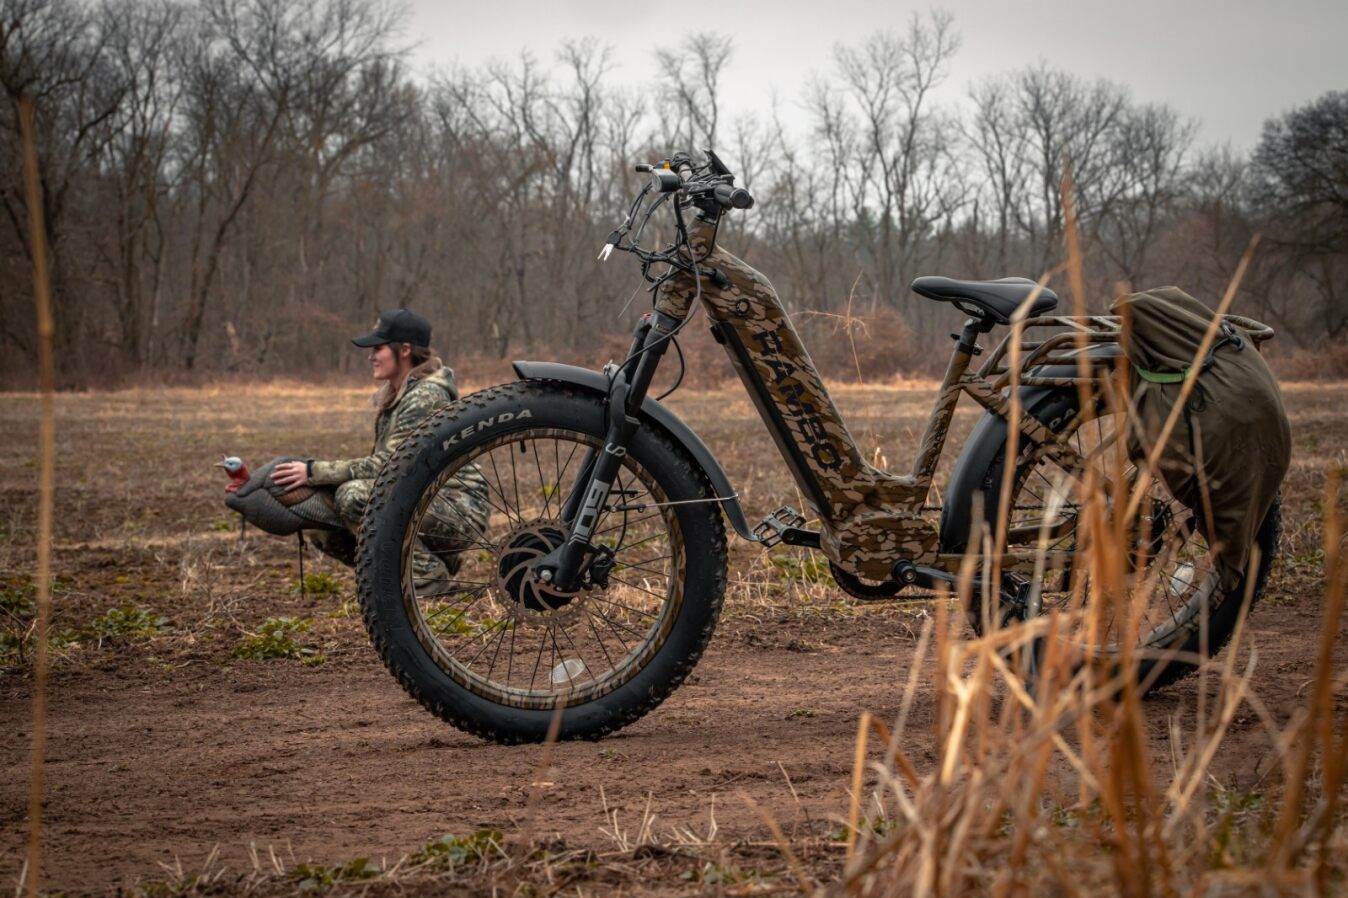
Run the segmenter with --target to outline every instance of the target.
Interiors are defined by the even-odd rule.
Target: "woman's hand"
[[[308,484],[308,466],[306,461],[293,461],[280,464],[273,468],[271,476],[273,483],[285,489],[290,489]]]

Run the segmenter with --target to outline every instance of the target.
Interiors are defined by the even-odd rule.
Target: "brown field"
[[[898,714],[909,672],[933,662],[917,652],[918,634],[939,609],[930,597],[867,606],[838,593],[806,553],[779,548],[766,556],[732,541],[731,588],[718,632],[694,677],[653,714],[607,741],[557,745],[545,769],[543,746],[503,748],[469,737],[432,718],[403,693],[373,654],[355,608],[352,574],[310,552],[307,569],[332,585],[325,595],[297,595],[295,544],[250,531],[245,540],[221,501],[224,477],[210,465],[226,452],[256,463],[283,452],[348,457],[366,451],[370,425],[366,390],[232,387],[60,395],[58,399],[57,508],[43,889],[82,892],[142,887],[154,895],[190,891],[201,874],[225,891],[282,892],[304,880],[303,863],[332,869],[364,857],[387,872],[354,884],[391,893],[422,881],[407,856],[440,837],[491,828],[548,848],[549,856],[512,866],[484,862],[474,883],[482,892],[532,890],[762,893],[796,888],[796,877],[755,805],[774,818],[808,876],[827,881],[841,870],[859,716],[867,709],[886,722]],[[1282,552],[1263,604],[1253,614],[1237,660],[1254,664],[1253,700],[1233,714],[1203,782],[1209,804],[1241,825],[1277,783],[1280,753],[1270,737],[1305,702],[1315,662],[1325,588],[1322,520],[1327,471],[1348,469],[1348,397],[1342,384],[1285,387],[1296,451],[1286,485]],[[9,636],[0,647],[0,885],[11,889],[19,880],[27,830],[31,673],[17,635],[29,624],[36,512],[36,396],[7,393],[0,401],[0,625]],[[799,500],[765,433],[741,392],[680,392],[671,403],[719,454],[754,517]],[[929,384],[840,388],[836,397],[863,449],[906,471],[934,392]],[[1145,702],[1145,750],[1158,776],[1169,770],[1202,705],[1217,700],[1221,684],[1192,677]],[[922,774],[936,765],[941,741],[932,679],[919,669],[903,750]],[[301,640],[311,661],[241,659],[234,650],[268,618],[308,618]],[[970,405],[956,417],[939,485],[977,414]],[[1062,801],[1067,764],[1055,756],[1045,803]],[[1232,844],[1232,864],[1257,859],[1257,846]],[[1338,640],[1333,670],[1348,670],[1348,645]],[[1341,722],[1348,704],[1338,690],[1332,714]],[[868,820],[882,811],[878,802],[860,802]]]

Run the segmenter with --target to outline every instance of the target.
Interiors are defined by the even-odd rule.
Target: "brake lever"
[[[607,261],[615,247],[621,243],[622,238],[627,230],[626,226],[612,230],[596,259],[602,262]]]

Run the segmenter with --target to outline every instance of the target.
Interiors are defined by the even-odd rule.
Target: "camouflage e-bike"
[[[913,289],[967,313],[910,475],[873,468],[858,449],[770,282],[716,243],[721,216],[754,204],[713,152],[699,165],[683,155],[639,169],[652,177],[604,248],[635,254],[654,293],[654,310],[641,318],[627,357],[598,371],[545,362],[515,362],[521,380],[466,396],[424,423],[390,460],[378,479],[364,522],[358,572],[365,620],[376,649],[403,686],[429,710],[461,729],[502,742],[581,738],[598,738],[638,719],[671,693],[692,670],[714,631],[726,586],[727,553],[722,514],[741,537],[765,546],[782,543],[822,550],[840,588],[862,599],[886,598],[910,587],[953,587],[968,554],[979,573],[995,566],[998,615],[1030,613],[1071,594],[1078,507],[1072,486],[1119,436],[1097,395],[1119,353],[1117,321],[1104,317],[1046,317],[1058,299],[1034,282],[1016,278],[981,282],[919,277]],[[808,516],[786,507],[751,526],[723,468],[699,437],[649,392],[657,368],[700,302],[808,505]],[[1235,625],[1245,586],[1218,596],[1201,561],[1207,550],[1185,511],[1160,491],[1143,506],[1144,531],[1156,544],[1138,575],[1155,586],[1136,638],[1147,683],[1158,685],[1183,672],[1182,658],[1223,644]],[[410,553],[435,512],[432,497],[467,481],[488,483],[488,526],[466,529],[453,578],[429,588],[410,574]],[[988,410],[960,451],[936,524],[926,503],[955,406],[962,392]],[[1002,341],[975,372],[979,338],[1020,310],[1026,327],[1052,328],[1045,340]],[[674,241],[658,250],[640,244],[654,213],[664,206],[672,215]],[[1276,505],[1258,535],[1264,557],[1270,557],[1279,525]],[[1008,440],[1012,386],[1019,393],[1018,438]],[[1018,444],[1016,474],[1004,478],[1007,446]],[[984,555],[991,533],[1004,549],[993,566]],[[1106,633],[1096,650],[1118,652]]]

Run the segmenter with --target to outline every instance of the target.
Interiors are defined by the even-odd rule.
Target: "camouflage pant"
[[[412,560],[414,576],[418,581],[430,581],[454,575],[460,567],[462,553],[472,545],[480,545],[484,538],[490,508],[486,481],[474,467],[469,467],[436,494],[421,521]],[[339,531],[309,531],[310,540],[321,552],[348,566],[354,566],[356,561],[357,535],[362,519],[370,500],[374,483],[373,479],[358,479],[341,483],[335,489],[335,510],[347,529]]]

